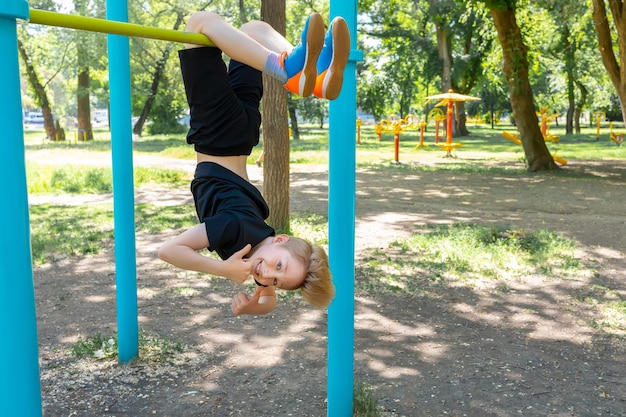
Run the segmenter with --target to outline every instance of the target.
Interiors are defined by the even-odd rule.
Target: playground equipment
[[[405,116],[404,120],[407,125],[407,128],[414,129],[415,129],[419,128],[420,120],[418,116],[412,113]]]
[[[599,141],[600,139],[601,123],[606,119],[606,115],[604,112],[598,111],[599,112],[595,112],[593,116],[596,121],[596,140]]]
[[[170,41],[183,43],[187,43],[211,46],[215,46],[206,36],[196,33],[190,33],[173,30],[150,27],[129,23],[125,21],[117,21],[63,14],[41,10],[30,9],[30,15],[29,19],[30,23],[103,33]],[[116,2],[109,0],[110,4]]]
[[[502,136],[505,138],[510,140],[515,143],[519,145],[522,145],[522,141],[519,139],[518,134],[514,134],[507,132],[502,132]]]
[[[446,157],[452,157],[452,151],[463,145],[460,143],[452,143],[452,133],[453,129],[452,125],[453,121],[453,108],[454,102],[463,101],[480,100],[480,98],[470,96],[456,93],[451,89],[446,93],[426,97],[427,101],[434,100],[442,100],[435,106],[447,106],[447,112],[446,116],[447,124],[446,144],[436,144],[446,151]]]
[[[107,20],[87,18],[30,10],[25,0],[2,0],[0,8],[0,77],[4,82],[0,84],[0,114],[4,114],[6,145],[0,157],[0,176],[12,179],[7,182],[5,192],[12,197],[9,202],[0,206],[0,215],[8,220],[5,232],[12,237],[0,244],[0,286],[0,315],[11,320],[3,320],[1,330],[5,343],[0,344],[0,374],[3,381],[0,397],[0,416],[40,417],[42,413],[38,358],[38,349],[27,193],[17,47],[17,19],[37,23],[110,33],[108,38],[114,203],[117,316],[119,361],[125,362],[137,356],[138,348],[132,147],[130,88],[129,40],[122,35],[148,37],[179,42],[209,44],[208,39],[202,35],[163,30],[152,31],[140,26],[128,24],[128,0],[106,0]],[[344,139],[355,134],[355,126],[346,115],[356,114],[356,61],[362,60],[362,53],[352,49],[345,73],[342,94],[330,104],[329,233],[329,252],[333,274],[345,278],[335,282],[337,295],[329,309],[328,339],[328,417],[352,416],[354,375],[354,279],[355,143]],[[330,1],[330,16],[344,16],[352,33],[356,33],[356,1]]]
[[[559,136],[551,135],[549,131],[550,123],[560,115],[556,113],[548,114],[548,110],[546,107],[542,107],[539,112],[535,113],[540,117],[540,121],[541,131],[545,141],[550,141],[555,143],[559,143]]]
[[[391,122],[390,126],[394,134],[394,163],[399,163],[399,153],[400,135],[403,131],[407,129],[408,126],[404,119],[402,119],[398,116],[392,114],[390,117]]]
[[[394,163],[399,163],[399,154],[400,134],[407,129],[415,129],[420,128],[422,122],[419,119],[415,114],[409,114],[403,118],[395,114],[390,114],[387,119],[383,120],[376,125],[375,130],[379,140],[382,140],[382,132],[392,132],[394,135]],[[423,147],[423,131],[421,137],[421,144]]]
[[[427,118],[427,119],[431,119],[435,121],[435,144],[438,144],[440,138],[439,133],[440,135],[440,123],[446,119],[446,116],[443,111],[439,108],[435,107],[428,113]]]
[[[383,124],[383,120],[375,125],[375,132],[378,138],[378,142],[382,140],[382,133],[386,130],[386,126]],[[385,121],[385,122],[389,123],[386,121]]]
[[[357,135],[357,144],[361,145],[361,131],[362,121],[360,117],[357,117],[356,121]]]
[[[620,146],[624,141],[624,139],[626,135],[626,133],[624,132],[617,133],[613,131],[613,121],[609,122],[609,126],[610,130],[609,135],[610,140],[618,146]]]
[[[419,122],[420,136],[420,141],[418,145],[416,145],[415,149],[421,148],[425,146],[424,143],[424,136],[426,124],[427,124],[426,121],[421,121]]]
[[[626,132],[615,132],[613,129],[613,123],[611,120],[609,123],[609,140],[619,146],[623,143],[626,135]],[[596,140],[599,141],[601,132],[601,123],[606,120],[606,113],[599,111],[593,114],[593,116],[596,121]]]
[[[515,143],[522,146],[522,142],[519,138],[519,133],[513,134],[509,132],[502,132],[503,133],[501,135],[505,138],[510,140]],[[552,156],[554,160],[554,161],[564,166],[567,165],[567,160],[563,158],[556,156],[556,150]]]

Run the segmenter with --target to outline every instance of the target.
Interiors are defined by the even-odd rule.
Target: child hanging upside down
[[[259,106],[263,92],[262,72],[279,79],[289,91],[304,97],[313,94],[319,98],[334,99],[340,94],[350,46],[350,34],[345,20],[339,17],[333,19],[326,34],[322,18],[317,12],[308,17],[299,44],[295,47],[265,22],[251,21],[236,29],[213,12],[197,12],[190,17],[186,31],[205,34],[217,47],[203,47],[188,45],[179,54],[191,119],[187,142],[194,145],[198,162],[191,188],[198,216],[201,223],[163,244],[159,250],[159,258],[181,268],[221,276],[241,284],[251,276],[258,286],[252,297],[242,292],[234,297],[231,307],[234,314],[267,314],[276,307],[275,289],[292,290],[301,289],[304,298],[315,307],[327,307],[335,296],[326,253],[323,248],[296,237],[277,233],[264,221],[269,215],[269,209],[261,194],[248,180],[246,161],[254,146],[258,144],[261,119]],[[199,251],[206,248],[219,254],[220,260],[202,255]],[[231,58],[228,70],[222,58],[222,51]]]

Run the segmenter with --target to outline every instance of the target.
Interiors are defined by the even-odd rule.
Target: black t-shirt
[[[254,246],[269,236],[275,236],[275,230],[264,222],[269,215],[269,209],[259,190],[247,181],[231,171],[215,163],[209,162],[198,163],[191,187],[199,220],[205,222],[210,251],[215,251],[223,260],[228,258],[247,244]]]

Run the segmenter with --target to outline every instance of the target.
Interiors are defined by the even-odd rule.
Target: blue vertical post
[[[330,103],[329,198],[329,252],[330,264],[336,287],[336,297],[329,309],[328,350],[328,408],[327,412],[329,417],[351,417],[353,413],[354,359],[354,255],[356,162],[356,61],[362,59],[362,54],[355,50],[356,44],[356,17],[357,5],[356,0],[333,0],[330,5],[331,19],[335,16],[342,16],[347,22],[351,35],[351,52],[349,61],[345,71],[344,82],[340,96]]]
[[[109,78],[111,118],[113,185],[115,236],[116,288],[116,297],[118,336],[118,358],[123,364],[138,356],[138,320],[135,240],[133,155],[132,154],[131,107],[129,41],[128,37],[117,35],[108,35]],[[106,0],[107,19],[128,23],[128,7],[127,0]]]
[[[0,243],[0,416],[42,416],[42,410],[38,356],[38,348],[28,202],[26,178],[23,120],[20,86],[17,41],[16,18],[27,20],[30,12],[26,0],[5,0],[0,3],[0,81],[0,124],[3,136],[3,146],[0,155],[0,176],[3,180],[2,201],[0,205],[0,217],[3,221],[3,234]]]

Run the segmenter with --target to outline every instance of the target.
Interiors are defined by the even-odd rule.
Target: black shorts
[[[190,127],[187,137],[187,142],[194,145],[196,151],[207,155],[224,156],[250,155],[252,148],[258,144],[261,119],[259,107],[263,92],[262,73],[240,62],[232,60],[227,71],[220,49],[212,47],[181,49],[179,55],[183,80],[190,110]]]

